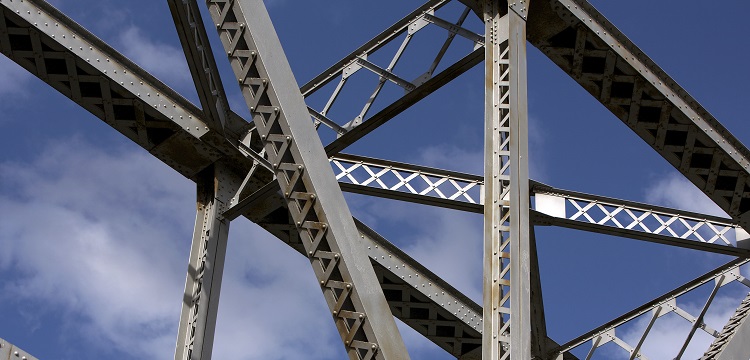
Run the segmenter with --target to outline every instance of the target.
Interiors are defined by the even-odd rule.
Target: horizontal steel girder
[[[583,0],[544,0],[532,2],[530,13],[535,14],[529,18],[529,41],[560,67],[710,198],[736,222],[746,229],[750,228],[750,151],[727,130],[694,99],[591,5]]]
[[[330,158],[336,177],[342,189],[346,191],[455,209],[460,210],[481,213],[483,209],[480,199],[483,185],[483,178],[479,176],[390,161],[377,159],[354,155],[340,154]]]
[[[536,210],[532,212],[536,225],[552,225],[653,242],[742,257],[750,257],[749,245],[743,239],[744,230],[729,219],[646,204],[557,189],[538,183],[533,183]]]
[[[750,256],[750,245],[738,238],[743,231],[738,224],[729,219],[653,205],[558,189],[532,181],[532,192],[535,198],[535,210],[532,214],[536,225],[552,225],[653,242],[742,257]],[[483,203],[477,201],[485,184],[479,176],[360,156],[341,154],[330,159],[342,189],[346,191],[467,211],[481,213]]]

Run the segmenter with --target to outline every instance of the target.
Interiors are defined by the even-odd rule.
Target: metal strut
[[[525,12],[519,15],[512,5],[503,8],[500,1],[484,0],[485,38],[485,146],[484,301],[483,359],[490,359],[521,359],[531,359],[531,302],[529,211],[528,144],[526,89],[526,53]]]
[[[406,350],[367,254],[357,241],[359,234],[328,162],[321,142],[310,120],[310,116],[264,5],[261,0],[209,0],[207,4],[268,156],[297,231],[315,272],[350,359],[409,359]]]
[[[228,233],[230,221],[221,215],[227,208],[235,187],[231,185],[231,178],[222,164],[216,163],[197,176],[197,212],[186,281],[174,360],[189,360],[210,359],[211,355],[227,244]]]

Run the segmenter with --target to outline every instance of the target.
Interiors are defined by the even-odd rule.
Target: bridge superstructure
[[[169,5],[200,100],[200,107],[194,105],[43,0],[0,0],[0,49],[2,53],[196,184],[198,207],[174,359],[211,359],[229,225],[240,216],[251,220],[308,258],[349,359],[409,359],[396,324],[396,317],[458,359],[577,359],[571,350],[588,345],[587,359],[596,358],[599,347],[613,342],[633,359],[648,359],[641,349],[656,321],[673,312],[690,324],[691,330],[674,357],[681,358],[698,330],[715,338],[704,359],[734,359],[750,357],[750,345],[742,341],[750,331],[748,300],[743,301],[725,327],[713,330],[703,319],[718,293],[731,282],[750,287],[738,268],[750,261],[750,172],[750,152],[694,99],[585,0],[430,0],[302,86],[297,84],[262,0],[169,0]],[[554,188],[529,179],[526,48],[528,43],[540,50],[731,217],[724,218]],[[564,344],[547,337],[533,226],[564,227],[734,256],[733,260]],[[345,149],[478,64],[485,64],[485,173],[481,176],[344,153]],[[484,214],[484,292],[482,304],[477,304],[351,215],[342,191]],[[394,66],[407,60],[404,50],[417,32],[434,26],[447,32],[441,48],[421,77],[409,81]],[[330,111],[356,72],[374,73],[380,81],[355,119],[333,119]],[[208,30],[217,32],[251,116],[245,119],[231,109],[209,39]],[[652,316],[637,343],[624,340],[616,330],[644,313]],[[678,297],[707,284],[711,288],[701,309],[692,312],[679,304]],[[403,95],[375,112],[371,106],[387,83],[403,88]],[[473,43],[470,51],[446,66],[444,55],[458,36]],[[390,43],[399,45],[395,55],[380,64],[371,55]],[[440,17],[438,11],[449,3],[462,5],[456,21]],[[307,105],[306,98],[329,90],[335,84],[322,109]],[[481,18],[485,33],[479,34],[462,25],[469,16]],[[206,27],[201,12],[207,13],[213,23]],[[13,346],[0,340],[0,353]]]

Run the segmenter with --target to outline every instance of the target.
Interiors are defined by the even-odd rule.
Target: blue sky
[[[195,209],[193,184],[6,58],[0,59],[0,223],[0,335],[42,359],[103,359],[170,358],[173,352]],[[531,177],[556,187],[710,213],[717,211],[709,201],[625,126],[539,52],[529,46],[529,97]],[[216,359],[345,359],[344,354],[307,260],[247,220],[232,223],[214,351]],[[566,341],[728,260],[720,256],[563,229],[536,228],[549,333],[557,341]],[[744,143],[750,140],[744,117],[750,75],[745,64],[749,52],[738,40],[750,32],[750,25],[745,19],[750,3],[734,0],[712,7],[697,1],[596,1],[592,3]],[[480,65],[353,146],[348,152],[482,174],[483,70]],[[347,194],[353,213],[471,298],[481,299],[481,216]],[[271,0],[266,2],[298,82],[303,83],[420,5],[421,1],[381,1],[375,2]],[[165,1],[84,1],[56,0],[52,4],[196,104],[198,100]],[[668,357],[655,345],[674,344],[684,324],[667,317],[645,350],[653,360]],[[413,359],[449,359],[448,355],[407,328],[400,327]],[[741,288],[722,292],[707,320],[719,329],[743,294]],[[244,114],[242,99],[232,81],[224,81],[233,109]],[[643,323],[635,323],[622,334],[633,339]],[[702,299],[685,298],[685,308],[699,309]],[[478,30],[476,18],[466,26]],[[614,351],[603,358],[620,358]]]

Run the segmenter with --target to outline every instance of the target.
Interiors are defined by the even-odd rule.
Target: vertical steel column
[[[290,67],[262,0],[208,0],[207,5],[265,148],[290,213],[350,359],[409,359],[408,354],[368,256],[360,241],[360,236],[341,192]]]
[[[174,360],[209,360],[211,356],[226,249],[229,225],[230,221],[224,218],[221,214],[227,207],[232,187],[227,184],[228,180],[221,176],[223,170],[220,164],[216,164],[199,174],[197,179],[197,212],[179,327]]]
[[[525,3],[522,9],[498,0],[484,0],[484,12],[486,45],[485,62],[485,169],[484,299],[483,359],[507,359],[511,357],[518,360],[531,358],[530,252],[529,235],[529,206],[526,81],[526,42]]]

